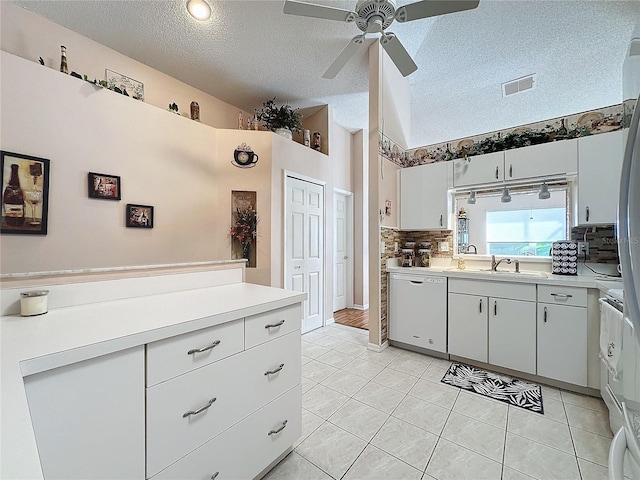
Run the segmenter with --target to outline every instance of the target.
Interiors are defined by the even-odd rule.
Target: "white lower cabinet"
[[[448,350],[450,354],[456,355],[486,363],[488,362],[488,297],[455,293],[448,293]]]
[[[533,302],[489,297],[489,363],[511,369],[536,374],[536,303]]]
[[[587,387],[588,375],[587,346],[588,342],[588,311],[586,307],[586,289],[573,288],[555,289],[559,293],[551,292],[552,298],[557,302],[569,303],[569,305],[564,304],[538,303],[537,327],[538,341],[537,374],[541,376]],[[540,300],[542,291],[539,289],[538,295]]]
[[[449,306],[448,345],[449,353],[474,360],[528,373],[536,374],[536,284],[494,282],[451,278],[449,282],[448,302]]]
[[[218,479],[227,478],[250,479],[258,474],[294,443],[301,434],[301,339],[300,334],[301,304],[269,311],[240,320],[244,346],[241,351],[147,388],[146,403],[146,478],[211,478],[219,471]],[[148,357],[148,370],[152,367],[158,378],[167,378],[163,370],[173,370],[172,366],[157,362],[160,357]],[[180,346],[179,351],[187,357],[191,347],[184,343],[184,335],[175,339]],[[267,435],[268,431],[278,429],[283,421],[285,426],[282,432]],[[171,339],[163,340],[163,348],[172,350]],[[203,345],[199,336],[192,336],[197,340],[193,348]],[[149,344],[146,351],[155,351],[155,344]],[[266,428],[263,440],[258,430]],[[225,338],[218,335],[209,338]]]
[[[301,387],[298,385],[240,422],[235,427],[225,431],[158,474],[154,479],[162,480],[207,479],[225,480],[229,479],[242,480],[254,478],[267,466],[294,444],[301,434],[301,410],[298,408],[301,402]]]
[[[44,479],[144,479],[144,422],[144,347],[139,346],[28,376],[24,379],[24,383]]]

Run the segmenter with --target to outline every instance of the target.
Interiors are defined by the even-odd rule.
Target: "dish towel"
[[[600,358],[616,380],[619,374],[619,363],[621,355],[622,345],[623,313],[618,310],[605,301],[600,300],[601,308],[600,333]]]

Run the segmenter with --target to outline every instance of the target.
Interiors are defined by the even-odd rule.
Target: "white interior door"
[[[351,218],[351,193],[334,190],[334,213],[335,217],[334,238],[334,311],[336,311],[353,306],[352,281],[353,264],[352,245],[353,226]]]
[[[324,278],[323,274],[324,256],[324,186],[291,177],[286,177],[285,220],[285,288],[297,291],[305,291],[309,298],[304,302],[302,326],[302,333],[323,326]]]

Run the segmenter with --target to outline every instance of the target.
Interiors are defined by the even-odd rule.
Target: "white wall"
[[[368,131],[358,131],[352,136],[354,203],[354,304],[361,308],[367,308],[369,304],[369,265],[368,261],[369,251],[368,233],[369,223],[368,213],[369,185],[368,173],[369,169],[368,162]]]
[[[48,235],[1,235],[2,273],[8,273],[225,259],[230,257],[219,246],[229,227],[228,221],[222,221],[216,199],[225,186],[218,181],[220,170],[215,161],[217,133],[215,129],[90,84],[1,51],[1,87],[2,100],[0,146],[5,150],[51,159]],[[122,176],[122,202],[87,198],[87,175],[89,171]],[[155,206],[155,225],[153,229],[124,228],[126,203]]]
[[[5,51],[37,63],[39,56],[43,58],[47,67],[58,71],[60,64],[60,45],[66,45],[69,70],[88,75],[89,78],[105,79],[105,67],[143,82],[145,88],[145,103],[166,109],[171,102],[177,103],[183,116],[190,117],[190,102],[197,101],[200,107],[200,116],[202,123],[219,128],[237,128],[239,108],[231,105],[111,49],[16,5],[4,0],[0,2],[0,48]],[[249,113],[244,112],[244,119],[249,118]]]
[[[382,88],[381,99],[381,108],[380,113],[382,121],[381,127],[383,134],[404,148],[408,148],[408,140],[410,137],[410,122],[411,118],[410,105],[410,89],[408,79],[402,76],[401,74],[384,50],[382,50],[381,67]]]

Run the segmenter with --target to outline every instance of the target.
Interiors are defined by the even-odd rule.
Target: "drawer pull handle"
[[[547,323],[547,319],[548,315],[547,307],[544,307],[544,315],[543,319],[544,323]]]
[[[283,320],[280,320],[280,321],[273,324],[269,324],[265,325],[264,329],[274,328],[278,327],[284,324],[285,322],[284,318]]]
[[[277,373],[283,369],[284,365],[284,363],[282,364],[280,364],[279,367],[273,370],[269,370],[264,373],[265,376],[271,375]]]
[[[219,472],[220,471],[216,472],[210,477],[210,480],[214,480],[218,477],[219,473]]]
[[[201,353],[214,348],[220,344],[221,342],[220,340],[216,340],[210,345],[197,349],[193,349],[188,351],[187,354],[190,355],[198,353]]]
[[[268,433],[269,436],[280,432],[285,428],[287,424],[287,420],[282,421],[282,425],[276,429],[272,430],[271,429]]]
[[[499,177],[499,168],[500,167],[496,166],[495,177],[497,180]]]
[[[509,176],[512,177],[513,177],[513,167],[511,163],[510,165],[509,172]]]
[[[568,299],[573,297],[573,295],[569,294],[565,294],[551,293],[550,295],[559,299]]]
[[[205,405],[194,411],[189,411],[183,414],[183,418],[189,417],[190,416],[199,414],[207,410],[217,399],[218,398],[214,397]]]

